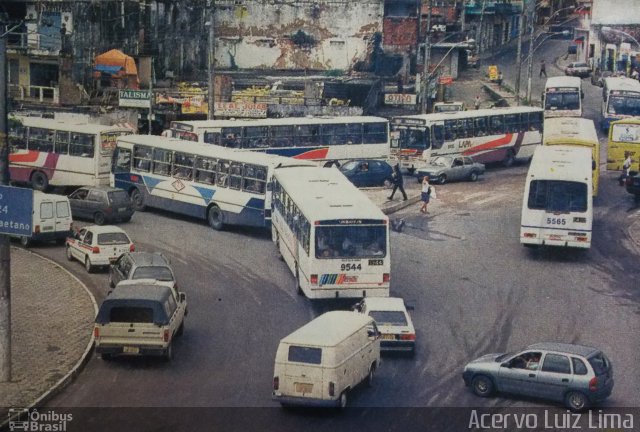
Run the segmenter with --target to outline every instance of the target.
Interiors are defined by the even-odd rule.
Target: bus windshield
[[[429,132],[429,128],[415,129],[408,129],[403,128],[398,130],[399,134],[399,141],[398,141],[400,149],[416,149],[425,150],[430,147]]]
[[[576,110],[580,108],[580,95],[578,91],[574,91],[576,92],[547,93],[545,99],[545,110]]]
[[[386,225],[378,226],[320,226],[316,227],[316,258],[356,258],[377,257],[381,258],[385,257],[387,248],[386,241]]]
[[[640,116],[640,93],[636,96],[623,95],[621,96],[610,96],[609,101],[607,113],[611,114],[618,115]]]
[[[548,212],[558,212],[562,213],[577,212],[587,212],[587,184],[578,182],[554,180],[535,180],[531,182],[528,200],[528,209],[544,210]]]

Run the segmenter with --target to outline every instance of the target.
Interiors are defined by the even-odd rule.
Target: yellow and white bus
[[[630,154],[633,161],[636,163],[640,160],[640,118],[630,118],[617,121],[611,123],[609,131],[607,158],[607,169],[621,171],[626,154]]]
[[[29,183],[35,190],[46,191],[51,186],[68,186],[105,185],[109,184],[111,158],[116,144],[116,139],[120,136],[133,133],[132,129],[116,126],[108,126],[83,122],[65,121],[35,117],[14,116],[9,118],[8,138],[9,144],[9,173],[12,181]]]
[[[583,248],[589,248],[591,244],[593,216],[591,169],[592,159],[591,150],[585,147],[556,145],[558,146],[541,146],[536,149],[527,174],[522,206],[520,236],[520,242],[526,247],[535,247],[544,245]]]
[[[542,96],[542,101],[545,118],[556,117],[582,117],[582,100],[584,96],[582,89],[582,82],[579,77],[561,76],[550,77],[546,80],[544,92]]]
[[[312,299],[325,298],[338,298],[385,297],[389,296],[390,265],[389,224],[388,217],[358,189],[336,168],[307,167],[299,168],[281,168],[274,172],[273,181],[272,238],[279,252],[295,277],[297,290]]]
[[[544,129],[543,144],[548,146],[552,145],[575,146],[585,147],[589,148],[592,154],[592,167],[593,195],[597,197],[599,183],[600,163],[600,147],[597,133],[595,125],[593,121],[588,119],[571,117],[545,118]]]

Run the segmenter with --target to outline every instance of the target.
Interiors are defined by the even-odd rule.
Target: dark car
[[[590,76],[591,72],[591,68],[587,63],[581,62],[571,62],[565,69],[565,74],[569,76],[575,76],[583,78]]]
[[[640,172],[634,171],[630,171],[629,176],[625,180],[625,185],[627,192],[634,195],[636,200],[640,200]]]
[[[120,221],[125,222],[130,220],[134,212],[130,198],[126,191],[120,189],[103,186],[96,187],[81,187],[68,196],[70,203],[73,218],[93,220],[98,225]]]
[[[464,369],[463,380],[477,396],[487,397],[496,392],[500,392],[564,402],[565,406],[573,411],[580,411],[607,398],[611,393],[614,385],[613,368],[609,360],[602,351],[592,347],[564,343],[546,342],[531,345],[521,352],[501,354],[487,354],[467,364]]]
[[[113,288],[120,282],[124,280],[131,280],[152,279],[164,285],[175,288],[175,277],[168,259],[159,253],[141,252],[130,252],[122,255],[116,262],[111,265],[109,272],[109,285]]]
[[[384,186],[387,182],[391,182],[393,169],[387,162],[378,160],[353,160],[346,163],[340,167],[341,172],[357,187],[363,187]]]

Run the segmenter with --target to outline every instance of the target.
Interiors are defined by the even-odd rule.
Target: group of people
[[[421,198],[422,204],[420,210],[421,213],[428,213],[427,208],[431,198],[436,199],[435,188],[429,184],[429,176],[424,176],[422,181]],[[393,187],[391,195],[388,198],[388,200],[393,200],[394,193],[399,189],[403,196],[403,200],[407,201],[407,195],[403,186],[403,177],[400,169],[400,165],[396,164],[393,168]]]

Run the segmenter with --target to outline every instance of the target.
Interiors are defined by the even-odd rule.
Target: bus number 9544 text
[[[353,271],[362,270],[362,265],[360,264],[355,264],[348,263],[344,264],[341,264],[341,271]]]

